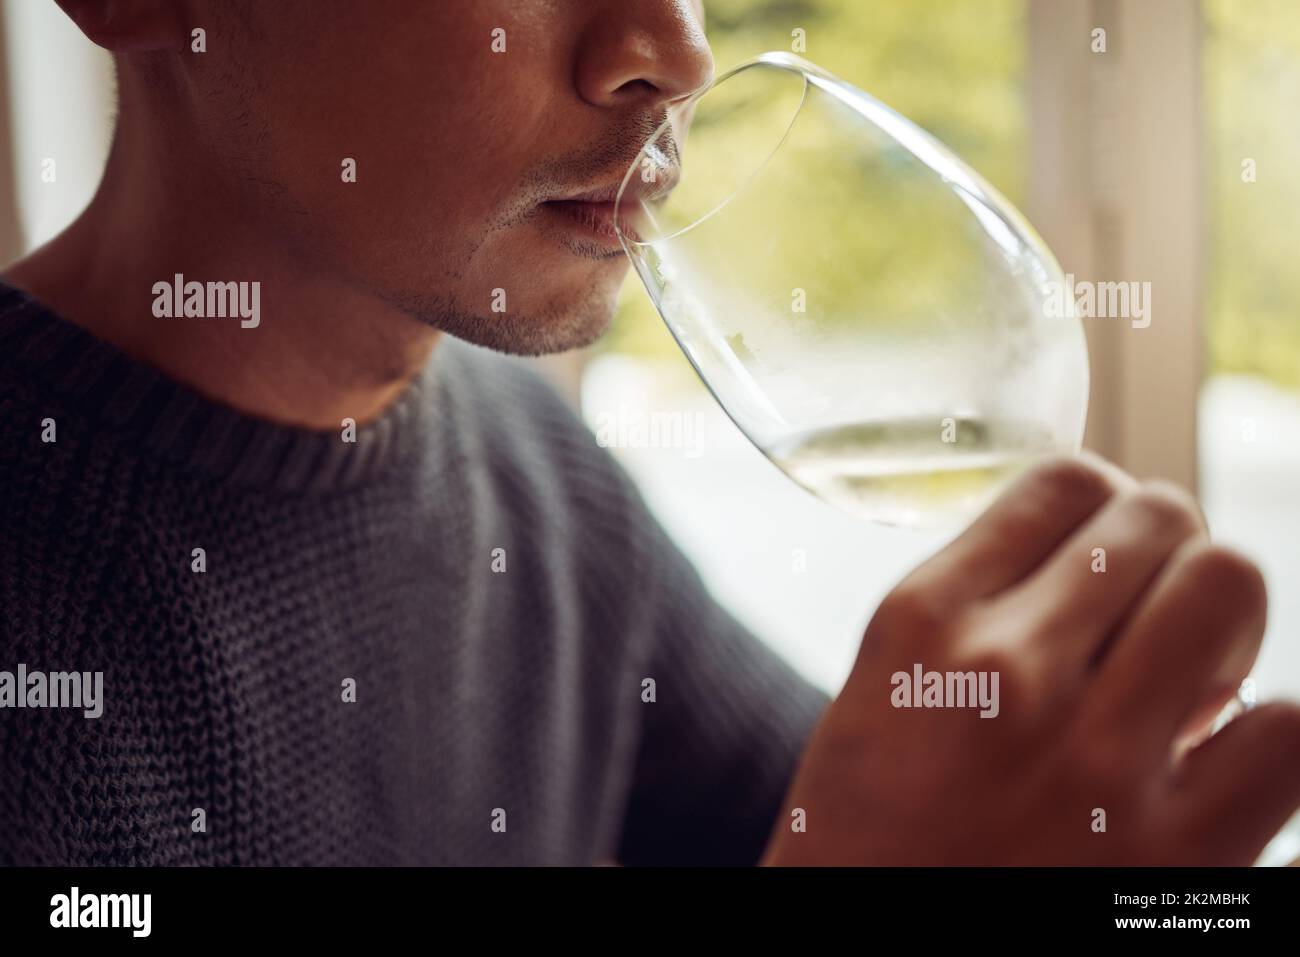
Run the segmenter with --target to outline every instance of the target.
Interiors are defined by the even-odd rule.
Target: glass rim
[[[698,89],[669,103],[667,117],[642,144],[622,180],[615,198],[613,222],[616,233],[628,256],[634,255],[633,251],[677,238],[712,218],[743,192],[783,146],[807,102],[809,74],[837,83],[843,82],[808,60],[793,54],[780,51],[770,51],[745,60],[723,72]],[[680,228],[651,241],[630,236],[622,229],[623,218],[621,211],[628,185],[636,173],[649,145],[657,143],[673,122],[673,113],[693,106],[723,83],[754,68],[778,69],[799,75],[802,80],[799,102],[775,143],[743,181],[706,212]]]

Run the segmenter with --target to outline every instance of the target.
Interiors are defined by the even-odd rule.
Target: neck
[[[211,152],[139,129],[124,110],[102,184],[88,209],[58,238],[6,271],[5,278],[99,338],[203,394],[250,415],[304,428],[336,430],[344,417],[361,424],[378,417],[425,364],[440,334],[352,283],[270,227],[270,217],[286,215],[261,192],[214,160]],[[177,273],[187,282],[259,282],[260,314],[256,326],[239,318],[156,317],[154,284],[173,285]]]

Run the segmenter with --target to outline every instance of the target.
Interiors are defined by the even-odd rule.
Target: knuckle
[[[996,696],[998,714],[1023,716],[1032,709],[1031,690],[1021,663],[1011,651],[1003,648],[985,648],[977,651],[953,654],[953,659],[948,662],[948,667],[962,675],[971,674]]]
[[[1132,494],[1131,501],[1134,507],[1141,511],[1150,523],[1161,530],[1186,536],[1203,530],[1204,524],[1199,506],[1193,496],[1186,490],[1172,483],[1158,480],[1145,483]]]
[[[1014,656],[1010,652],[1000,649],[983,649],[976,652],[958,656],[956,667],[978,673],[999,674],[1000,683],[1004,688],[1009,685],[1019,686],[1020,682],[1018,670],[1019,666]]]
[[[1267,590],[1265,580],[1258,566],[1248,558],[1231,549],[1215,545],[1211,545],[1196,550],[1187,560],[1186,574],[1191,587],[1243,607],[1262,611],[1267,606]]]
[[[1103,469],[1082,457],[1053,457],[1037,467],[1026,476],[1026,489],[1032,497],[1055,503],[1083,500],[1099,501],[1114,493],[1115,487],[1113,480]]]
[[[942,626],[943,620],[935,600],[928,589],[909,581],[905,581],[893,589],[881,603],[872,619],[872,627],[892,632],[896,630],[905,632],[932,631]]]

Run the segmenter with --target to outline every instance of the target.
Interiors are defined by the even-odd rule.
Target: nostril
[[[615,94],[624,98],[639,97],[659,94],[659,89],[655,85],[644,79],[637,78],[624,83],[616,89]]]

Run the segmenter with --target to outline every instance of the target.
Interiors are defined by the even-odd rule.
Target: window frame
[[[1030,134],[1030,178],[1026,211],[1066,270],[1080,280],[1151,282],[1151,325],[1138,330],[1122,319],[1085,319],[1093,374],[1086,445],[1142,478],[1167,478],[1194,490],[1197,486],[1197,407],[1204,376],[1204,111],[1201,66],[1204,20],[1199,0],[1087,0],[1081,3],[1027,0],[1029,63],[1026,75]],[[1093,52],[1093,30],[1106,30],[1106,52]]]

